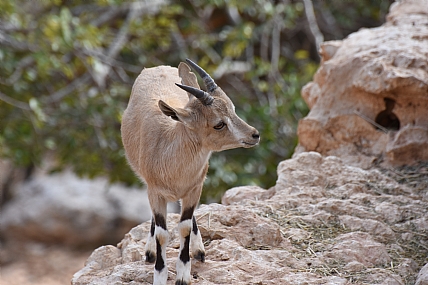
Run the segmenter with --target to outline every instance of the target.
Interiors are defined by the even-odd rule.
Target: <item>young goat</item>
[[[208,168],[208,160],[213,152],[240,147],[249,148],[259,144],[259,132],[239,118],[235,112],[235,107],[229,98],[205,71],[192,61],[187,59],[187,63],[202,77],[208,92],[201,90],[196,77],[187,64],[181,62],[178,68],[162,66],[144,69],[135,81],[128,106],[123,115],[121,132],[127,159],[135,173],[147,183],[149,200],[152,212],[151,228],[146,245],[146,261],[155,262],[154,281],[156,285],[166,284],[168,275],[166,263],[166,246],[169,238],[166,225],[167,202],[181,200],[181,216],[178,228],[180,240],[180,251],[176,266],[176,285],[191,284],[190,265],[190,256],[204,262],[205,252],[202,240],[193,213],[199,201],[203,184]]]

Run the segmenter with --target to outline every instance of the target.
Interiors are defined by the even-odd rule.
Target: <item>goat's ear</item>
[[[178,114],[177,116],[177,111],[173,108],[171,107],[163,101],[161,100],[159,100],[158,105],[163,114],[170,117],[174,120],[179,121]]]
[[[200,89],[200,87],[198,83],[196,75],[192,72],[191,73],[191,69],[186,63],[182,62],[181,62],[178,67],[178,72],[181,79],[181,84],[183,85],[190,86],[195,88]],[[188,93],[189,98],[190,100],[194,99],[194,96]]]
[[[188,111],[184,109],[180,108],[175,109],[168,105],[168,104],[161,100],[159,100],[158,105],[163,114],[172,118],[173,120],[181,122],[187,125],[187,123],[190,119],[190,115]]]

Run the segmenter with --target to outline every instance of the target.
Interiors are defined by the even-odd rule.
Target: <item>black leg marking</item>
[[[180,222],[190,219],[193,217],[194,207],[190,207],[190,208],[185,209],[182,213],[180,220]]]
[[[190,260],[189,249],[190,239],[190,235],[189,235],[185,237],[185,239],[184,246],[180,253],[179,259],[185,264]]]
[[[200,250],[195,254],[196,253],[192,253],[195,255],[192,257],[201,262],[205,262],[205,252]],[[199,229],[198,228],[195,216],[193,216],[192,223],[192,228],[193,234],[197,236],[198,234]]]
[[[155,232],[155,222],[154,217],[152,217],[151,222],[151,226],[150,233],[152,237],[154,236]]]
[[[154,217],[156,226],[158,226],[164,229],[165,230],[167,230],[165,217],[163,215],[156,213],[155,212]]]
[[[146,247],[149,250],[146,250],[145,255],[145,261],[149,263],[154,263],[156,260],[156,255],[154,251],[152,251]],[[152,215],[151,221],[150,236],[147,241],[148,242],[152,239],[154,238],[155,230],[155,221],[153,216]]]
[[[156,260],[156,255],[152,252],[150,251],[146,251],[145,254],[145,261],[149,263],[154,263]]]
[[[165,263],[162,257],[162,248],[158,239],[156,239],[156,255],[157,253],[156,259],[155,268],[159,273],[165,267]]]
[[[195,217],[193,215],[192,222],[192,229],[194,234],[197,235],[198,233],[198,228]]]
[[[188,283],[182,280],[177,280],[175,283],[175,285],[188,285]]]
[[[195,259],[200,261],[201,262],[205,262],[205,253],[201,251],[197,251],[199,252],[194,256]]]

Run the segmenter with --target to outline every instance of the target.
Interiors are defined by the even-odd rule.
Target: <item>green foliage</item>
[[[275,183],[277,162],[290,157],[297,142],[296,131],[297,122],[309,111],[300,96],[301,86],[310,81],[318,65],[312,37],[307,27],[303,3],[299,1],[274,2],[266,0],[248,1],[201,0],[187,1],[154,2],[149,5],[115,0],[83,1],[27,1],[5,0],[0,2],[0,57],[2,64],[0,68],[0,157],[10,158],[17,166],[39,165],[48,153],[54,153],[57,160],[55,171],[70,166],[80,175],[89,176],[106,175],[112,180],[133,184],[140,183],[126,163],[120,136],[120,117],[127,104],[132,84],[142,68],[165,64],[175,66],[187,57],[192,58],[217,78],[217,82],[235,102],[239,115],[261,131],[261,145],[253,149],[236,149],[213,155],[202,201],[217,201],[225,190],[236,185],[256,184],[267,188]],[[321,31],[330,39],[339,38],[363,25],[379,25],[390,1],[384,1],[374,4],[367,1],[314,1]],[[226,73],[219,73],[219,65],[231,65]],[[245,69],[232,71],[239,64]]]

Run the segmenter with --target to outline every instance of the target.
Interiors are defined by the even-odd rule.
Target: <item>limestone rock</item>
[[[271,191],[267,191],[264,189],[257,186],[242,186],[240,187],[236,187],[228,190],[223,196],[221,201],[223,205],[231,205],[237,202],[237,201],[241,201],[244,199],[256,200],[261,199],[265,199],[271,197],[274,193],[273,188]]]
[[[428,262],[420,271],[417,277],[417,279],[415,285],[427,285],[428,283]]]
[[[146,192],[138,189],[131,189],[116,184],[110,185],[106,179],[98,179],[92,180],[79,178],[67,170],[66,172],[49,175],[40,174],[16,186],[15,197],[4,205],[0,219],[0,230],[2,237],[8,240],[33,240],[48,243],[56,243],[74,246],[83,246],[88,247],[117,242],[132,227],[150,218],[151,214]]]
[[[298,130],[299,144],[295,152],[316,151],[324,155],[340,156],[348,163],[366,168],[370,167],[376,160],[391,165],[411,164],[420,161],[428,161],[428,117],[426,113],[428,105],[428,0],[409,0],[394,3],[391,7],[386,23],[381,27],[369,29],[362,29],[350,35],[342,41],[325,42],[321,45],[320,52],[322,59],[321,65],[313,80],[302,89],[302,95],[311,110],[307,116],[299,122]]]
[[[269,247],[286,246],[278,225],[273,223],[269,220],[261,217],[252,211],[239,206],[231,206],[227,207],[219,204],[211,204],[209,205],[202,205],[198,210],[198,222],[201,234],[205,238],[212,240],[226,238],[237,242],[244,247],[256,247],[261,245]]]
[[[369,234],[360,232],[353,232],[341,235],[336,238],[337,243],[325,254],[326,256],[345,263],[346,264],[353,262],[358,262],[365,267],[381,266],[390,263],[391,259],[385,246],[384,245],[373,240]]]
[[[294,158],[281,162],[278,168],[278,182],[273,188],[266,190],[256,187],[237,187],[227,192],[223,200],[227,205],[213,204],[201,206],[195,213],[206,249],[206,263],[201,263],[192,259],[193,284],[347,284],[351,282],[358,284],[411,284],[416,281],[417,274],[426,262],[428,243],[426,236],[428,229],[426,189],[420,190],[402,184],[378,170],[367,170],[347,165],[337,157],[323,157],[318,152],[301,153]],[[153,265],[144,263],[144,250],[145,240],[150,228],[150,223],[146,222],[132,229],[117,246],[101,247],[88,259],[84,268],[75,274],[72,281],[73,285],[100,284],[150,284],[153,280]],[[176,226],[180,215],[170,213],[167,222],[171,240],[166,250],[169,273],[168,284],[174,284],[175,274],[175,264],[178,254],[179,244]],[[422,270],[419,276],[425,276]]]

